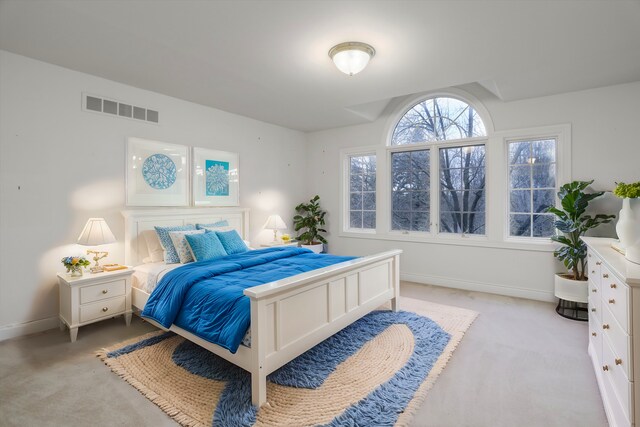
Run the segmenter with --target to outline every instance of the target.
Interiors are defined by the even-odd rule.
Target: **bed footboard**
[[[399,310],[399,257],[402,251],[394,250],[345,262],[274,282],[246,289],[243,293],[251,299],[251,317],[252,339],[251,351],[252,401],[254,405],[259,406],[266,402],[266,376],[288,362],[378,307],[390,299],[393,311]]]

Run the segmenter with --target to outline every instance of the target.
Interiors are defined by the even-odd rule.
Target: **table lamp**
[[[287,226],[279,215],[275,214],[270,216],[269,216],[263,228],[265,229],[269,229],[274,231],[274,238],[273,242],[277,242],[277,230],[283,230],[287,229]]]
[[[104,218],[90,218],[87,222],[82,232],[78,238],[77,243],[84,246],[97,246],[117,242],[115,237],[109,228]],[[87,254],[93,254],[94,256],[95,265],[90,269],[91,273],[98,273],[103,271],[103,269],[99,264],[99,260],[108,256],[108,251],[87,250]]]

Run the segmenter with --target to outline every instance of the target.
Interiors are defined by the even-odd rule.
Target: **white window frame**
[[[341,172],[341,196],[342,206],[340,220],[340,227],[341,233],[376,234],[380,222],[379,217],[379,180],[380,176],[379,169],[380,158],[377,151],[378,147],[372,146],[368,147],[361,147],[341,150],[340,153],[342,167]],[[350,228],[350,157],[371,156],[376,157],[376,229],[354,228]]]
[[[571,125],[567,125],[548,126],[508,131],[499,133],[502,140],[504,161],[503,164],[504,190],[504,204],[503,217],[504,219],[503,240],[507,242],[549,245],[550,237],[514,236],[510,236],[510,196],[509,155],[509,143],[512,142],[532,140],[556,139],[556,185],[555,189],[557,193],[560,186],[571,181]],[[559,201],[554,197],[556,207]]]

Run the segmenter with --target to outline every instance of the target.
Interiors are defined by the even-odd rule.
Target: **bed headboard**
[[[143,259],[148,256],[147,246],[142,233],[148,230],[154,230],[154,226],[180,226],[189,224],[217,222],[223,220],[228,220],[229,226],[237,230],[244,240],[248,240],[249,234],[249,209],[245,208],[185,208],[181,209],[168,209],[128,210],[122,211],[125,221],[125,264],[132,266],[140,265]]]

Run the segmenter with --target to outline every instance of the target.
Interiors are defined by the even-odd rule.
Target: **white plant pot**
[[[629,261],[640,264],[640,198],[629,199],[624,197],[622,209],[619,214],[619,218],[616,227],[616,232],[620,241],[620,247],[625,250],[625,256]]]
[[[588,281],[579,281],[568,278],[556,273],[555,278],[555,296],[563,300],[584,303],[588,303]]]
[[[320,244],[312,245],[307,245],[301,244],[300,246],[303,248],[309,249],[315,253],[321,253],[323,250],[323,246],[324,246],[321,242]]]

